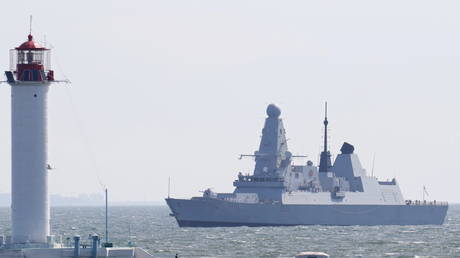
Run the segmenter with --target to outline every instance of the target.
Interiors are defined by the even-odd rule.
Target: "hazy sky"
[[[237,160],[239,153],[251,153],[258,148],[266,105],[273,102],[281,107],[290,150],[295,154],[306,154],[317,164],[320,147],[324,101],[328,100],[332,153],[337,154],[343,141],[351,142],[369,174],[372,167],[372,156],[376,155],[374,173],[381,179],[397,178],[406,198],[422,198],[422,186],[426,185],[432,199],[459,202],[460,163],[457,159],[460,142],[459,98],[460,94],[460,3],[456,1],[341,1],[215,1],[16,1],[3,2],[1,17],[0,66],[6,71],[9,66],[9,50],[27,39],[29,15],[33,14],[33,35],[42,42],[45,34],[48,46],[53,46],[53,65],[57,79],[71,79],[72,85],[53,85],[49,95],[49,162],[57,169],[50,171],[50,192],[64,194],[101,192],[100,182],[109,186],[113,200],[156,201],[167,196],[167,177],[171,176],[171,194],[175,197],[190,197],[208,186],[220,192],[233,190],[232,183],[239,171],[252,173],[253,160]],[[10,192],[10,90],[8,84],[0,84],[0,192]]]

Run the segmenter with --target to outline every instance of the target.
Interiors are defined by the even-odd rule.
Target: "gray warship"
[[[233,183],[235,189],[233,193],[216,193],[209,189],[205,190],[202,196],[185,199],[166,198],[167,204],[180,227],[219,227],[242,226],[283,226],[306,225],[412,225],[443,224],[448,208],[447,202],[425,201],[413,201],[404,199],[396,179],[389,181],[380,181],[375,177],[366,174],[366,170],[362,166],[353,146],[345,141],[333,164],[331,160],[331,154],[328,148],[328,133],[327,104],[324,122],[324,148],[320,155],[319,165],[315,166],[311,160],[303,165],[294,165],[292,159],[296,157],[288,149],[285,130],[281,117],[281,111],[275,104],[269,104],[266,111],[267,115],[262,133],[259,149],[252,155],[240,155],[254,157],[255,165],[253,175],[238,173],[237,179]]]

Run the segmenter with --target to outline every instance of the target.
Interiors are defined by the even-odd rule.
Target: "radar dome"
[[[274,104],[269,104],[267,108],[266,112],[269,117],[274,117],[276,118],[280,116],[281,112],[280,108],[278,107]]]

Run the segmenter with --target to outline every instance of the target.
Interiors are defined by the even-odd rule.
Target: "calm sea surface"
[[[110,207],[110,239],[118,246],[127,246],[129,232],[136,237],[136,245],[146,249],[157,257],[172,257],[177,253],[182,257],[291,257],[302,251],[322,251],[336,257],[460,257],[460,205],[451,205],[444,226],[349,226],[345,227],[327,226],[268,227],[252,228],[245,227],[229,228],[179,228],[173,217],[169,217],[169,209],[165,206],[139,207]],[[65,239],[74,235],[86,236],[94,232],[102,234],[104,230],[104,209],[97,207],[58,207],[52,209],[52,233],[57,236],[61,235]],[[8,235],[10,231],[10,212],[8,208],[0,208],[0,234]]]

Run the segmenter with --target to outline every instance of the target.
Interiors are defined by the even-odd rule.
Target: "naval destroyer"
[[[292,159],[296,157],[288,149],[285,130],[281,117],[281,111],[274,103],[267,106],[267,112],[259,149],[251,156],[255,158],[255,167],[252,175],[239,173],[232,185],[236,187],[233,193],[216,193],[209,189],[205,190],[202,196],[189,199],[177,199],[168,197],[166,201],[180,227],[264,226],[323,225],[420,225],[435,224],[439,225],[443,223],[448,209],[448,204],[444,202],[428,201],[412,201],[404,199],[396,179],[389,181],[380,181],[375,177],[367,175],[355,151],[354,146],[346,142],[342,146],[333,164],[328,146],[327,125],[328,127],[327,108],[324,123],[324,148],[320,155],[319,165],[315,165],[310,160],[304,165],[294,165]]]

